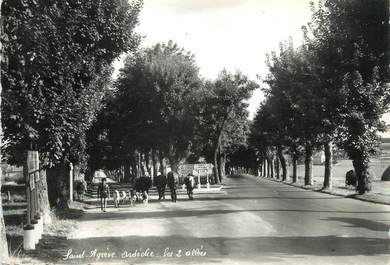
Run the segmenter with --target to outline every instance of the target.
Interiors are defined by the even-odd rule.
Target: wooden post
[[[198,169],[198,175],[197,173],[198,177],[198,189],[201,189],[200,174],[200,172]]]
[[[73,202],[73,164],[71,163],[68,165],[70,166],[69,177],[69,198],[70,202]]]
[[[34,197],[35,207],[35,211],[34,218],[36,219],[40,219],[40,214],[38,196],[38,186],[37,184],[39,180],[39,155],[38,151],[33,151],[33,160],[34,166],[33,164],[34,170],[34,174],[33,172],[34,180],[34,187],[35,185],[34,193],[35,199]]]
[[[30,187],[29,175],[27,174],[26,188],[26,192],[27,206],[27,221],[26,225],[29,226],[31,226],[31,198]]]
[[[36,208],[36,204],[35,183],[35,179],[34,174],[35,176],[35,170],[38,170],[36,161],[37,157],[36,158],[37,151],[33,151],[29,150],[28,152],[27,150],[26,168],[24,170],[25,178],[26,182],[26,186],[27,208],[27,226],[35,223]]]

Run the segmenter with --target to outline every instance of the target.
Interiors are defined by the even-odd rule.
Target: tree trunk
[[[263,162],[263,169],[264,167],[263,173],[263,177],[266,177],[264,178],[268,177],[268,166],[267,159],[264,159]]]
[[[158,174],[158,169],[159,171],[158,167],[156,150],[153,147],[152,152],[152,157],[153,173],[153,178],[156,178]]]
[[[0,197],[0,260],[5,263],[7,263],[9,258],[8,247],[6,236],[6,233],[4,219],[3,214],[2,201]],[[1,120],[1,111],[0,114],[0,146],[2,146],[2,137],[3,133]],[[0,81],[0,110],[1,108],[1,100],[2,86]],[[0,59],[2,59],[2,45],[0,41]],[[0,169],[0,191],[1,189],[2,172]],[[0,14],[1,12],[2,0],[0,0]],[[0,148],[0,162],[2,158],[2,153]],[[0,29],[2,32],[2,28],[3,26],[1,21]],[[0,69],[0,79],[1,81],[1,67]]]
[[[164,158],[163,152],[160,149],[159,151],[159,158],[160,168],[161,174],[165,176],[167,175],[166,162]]]
[[[333,143],[330,141],[324,144],[325,162],[325,166],[324,179],[323,188],[326,189],[332,189],[332,170],[333,150]]]
[[[293,168],[293,175],[292,179],[293,183],[296,183],[297,181],[297,169],[298,157],[295,153],[292,158]]]
[[[367,191],[370,191],[371,188],[370,183],[368,168],[369,168],[369,159],[367,158],[363,158],[366,157],[363,152],[359,152],[361,153],[353,159],[353,164],[358,184],[357,185],[357,190],[359,194],[363,194]]]
[[[286,160],[283,153],[283,149],[280,147],[278,147],[277,150],[277,154],[281,164],[282,170],[282,181],[286,181],[288,177],[288,172]]]
[[[222,176],[225,177],[226,175],[226,153],[223,153],[222,166]]]
[[[214,148],[213,159],[214,169],[213,167],[214,178],[216,182],[216,184],[220,184],[220,182],[218,176],[218,153],[220,149],[223,130],[225,126],[225,124],[229,116],[230,111],[227,111],[225,116],[222,122],[219,127],[219,129],[217,126],[217,138],[215,139]]]
[[[271,176],[271,159],[267,158],[266,161],[267,159],[267,178],[270,178]]]
[[[270,161],[270,170],[271,168],[270,173],[270,178],[274,179],[273,178],[275,177],[274,174],[275,162],[274,164],[275,159],[273,158],[271,158]]]
[[[139,177],[143,175],[142,169],[143,171],[142,164],[142,159],[141,155],[137,150],[136,152],[136,156],[137,172],[137,177]]]
[[[279,160],[280,161],[278,157],[276,157],[275,162],[275,175],[276,179],[280,180],[278,179],[280,179],[280,164]]]
[[[310,145],[306,145],[305,150],[305,185],[313,185],[313,150],[311,146]]]
[[[261,177],[263,173],[263,166],[261,162],[260,162],[258,166],[258,176]]]
[[[45,224],[50,224],[52,220],[51,218],[50,211],[50,205],[48,195],[48,190],[46,173],[46,169],[42,169],[39,173],[39,182],[37,183],[38,199],[39,211],[41,212],[44,223]]]
[[[146,172],[152,177],[152,170],[151,165],[152,167],[151,151],[146,151],[144,155],[145,165]]]
[[[46,172],[48,188],[48,194],[49,202],[51,207],[58,207],[66,210],[69,206],[68,201],[69,194],[68,181],[68,171],[64,163],[59,165],[52,168],[48,168]]]
[[[0,260],[5,262],[4,263],[6,264],[8,260],[9,255],[8,251],[8,247],[7,243],[6,234],[5,224],[3,216],[2,199],[0,199]],[[0,191],[1,189],[1,184],[2,174],[2,170],[0,170]],[[1,134],[0,132],[0,144],[2,140],[1,137],[2,133]],[[0,162],[1,160],[1,149],[0,151]],[[1,118],[0,119],[0,129],[1,128],[1,122]],[[2,128],[0,131],[1,132],[2,132]],[[0,87],[0,91],[1,93],[1,89]],[[1,88],[1,83],[0,86]],[[1,0],[0,2],[1,4]],[[1,117],[1,113],[0,116]]]
[[[0,200],[0,260],[7,264],[8,258],[9,256],[8,252],[8,248],[6,236],[6,232],[4,220],[3,215],[2,200]],[[0,190],[1,188],[1,169],[0,171]]]
[[[221,158],[222,160],[221,155],[220,149],[218,152],[218,177],[221,182],[222,178],[222,174],[221,165]]]
[[[124,168],[124,181],[126,182],[130,182],[131,180],[131,167],[130,163],[131,165],[130,161],[126,161]]]
[[[222,155],[220,152],[219,156],[218,165],[218,171],[219,179],[222,183],[222,181],[225,176],[225,160],[226,156],[223,152]]]
[[[142,176],[146,175],[148,171],[147,169],[146,162],[146,157],[145,153],[141,152],[140,151],[139,157],[140,161],[140,165],[141,171]]]
[[[217,140],[214,148],[213,161],[213,166],[214,179],[216,184],[220,184],[220,182],[218,170],[218,153],[220,145],[220,143],[221,133],[220,133]]]

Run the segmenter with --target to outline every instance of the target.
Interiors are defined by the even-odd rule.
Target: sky
[[[216,78],[219,72],[224,68],[230,71],[239,70],[263,86],[258,76],[263,77],[267,74],[267,69],[265,64],[266,54],[278,49],[280,42],[286,41],[290,36],[298,46],[302,39],[301,27],[309,21],[310,17],[309,0],[144,0],[144,6],[140,15],[140,24],[135,30],[144,36],[142,46],[148,47],[158,42],[167,42],[171,39],[180,46],[193,53],[199,66],[202,77],[210,79]],[[249,103],[250,118],[253,118],[254,114],[263,98],[260,88],[254,94]],[[119,60],[116,64],[117,69],[123,64]]]

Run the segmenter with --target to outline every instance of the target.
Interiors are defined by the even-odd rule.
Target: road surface
[[[99,209],[91,209],[80,221],[78,230],[71,234],[54,255],[64,263],[82,264],[87,263],[166,264],[341,264],[390,264],[389,251],[390,206],[376,204],[309,191],[263,179],[257,179],[247,176],[232,176],[224,181],[225,187],[220,194],[196,194],[194,202],[180,196],[178,203],[151,201],[148,206],[139,204],[134,207],[109,208],[107,213],[101,213]]]

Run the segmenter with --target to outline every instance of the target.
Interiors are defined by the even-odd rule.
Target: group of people
[[[171,198],[172,202],[176,202],[177,200],[177,190],[179,185],[179,181],[178,174],[172,171],[167,174],[167,176],[162,175],[158,175],[155,179],[155,184],[157,188],[159,199],[158,197],[159,200],[164,199],[165,199],[165,192],[166,186],[168,186],[170,190],[171,194]],[[194,177],[191,173],[189,175],[185,177],[184,181],[189,199],[193,200],[193,190],[195,187],[195,182]]]
[[[177,191],[179,184],[179,178],[177,173],[171,171],[165,176],[161,174],[155,178],[155,185],[157,189],[158,193],[158,200],[165,199],[165,190],[168,185],[171,193],[171,198],[172,202],[177,202]],[[134,186],[136,200],[142,199],[143,202],[147,204],[149,196],[149,190],[152,186],[152,180],[150,176],[146,175],[135,179]],[[99,186],[98,191],[98,196],[100,199],[101,205],[101,209],[104,213],[106,211],[107,201],[110,197],[110,190],[109,186],[106,181],[106,178],[102,178],[102,181]],[[193,174],[189,174],[185,177],[184,181],[189,199],[193,201],[193,190],[195,187],[195,182]]]

